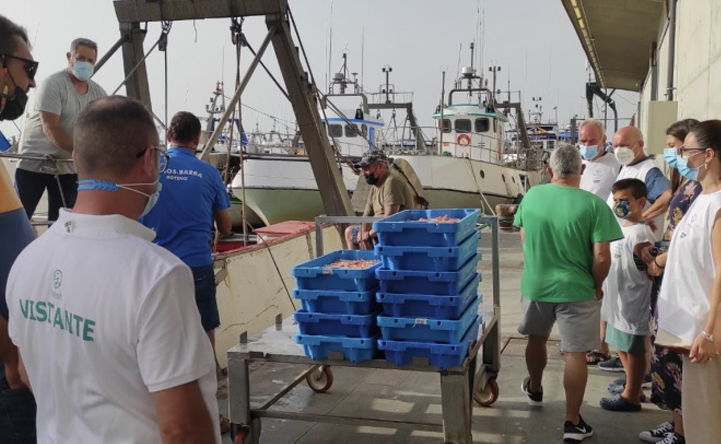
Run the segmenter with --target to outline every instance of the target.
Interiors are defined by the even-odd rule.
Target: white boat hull
[[[433,208],[481,208],[488,214],[492,212],[497,204],[513,202],[519,194],[525,194],[528,188],[539,183],[541,175],[536,171],[525,171],[490,163],[454,157],[440,156],[398,156],[409,162],[422,182],[425,196]],[[312,220],[325,211],[309,161],[303,157],[288,158],[273,156],[264,157],[256,156],[245,160],[245,202],[267,225],[289,220]],[[358,178],[345,165],[341,169],[346,189],[354,190]],[[241,196],[240,176],[237,176],[233,184],[234,195]]]

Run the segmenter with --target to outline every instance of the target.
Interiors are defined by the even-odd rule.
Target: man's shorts
[[[607,323],[606,332],[606,342],[618,351],[629,353],[635,355],[645,355],[646,351],[646,335],[635,335],[620,331],[611,325]]]
[[[551,303],[535,301],[522,297],[522,318],[518,328],[520,334],[526,335],[549,336],[555,322],[558,322],[561,338],[561,350],[565,352],[574,353],[588,352],[598,348],[600,344],[599,326],[600,322],[600,303],[595,298],[587,301],[563,303]]]
[[[213,265],[190,268],[194,278],[196,301],[199,311],[203,328],[207,332],[215,329],[220,326],[219,314],[216,297],[216,292],[215,279]]]

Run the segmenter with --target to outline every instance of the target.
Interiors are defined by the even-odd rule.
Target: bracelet
[[[708,334],[707,332],[703,331],[700,334],[705,337],[708,341],[713,342],[714,342],[714,338],[712,334]]]
[[[666,267],[664,266],[660,266],[657,261],[656,258],[657,257],[654,257],[654,261],[653,261],[656,266],[661,269],[663,269]]]

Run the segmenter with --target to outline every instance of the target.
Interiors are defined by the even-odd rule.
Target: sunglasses
[[[3,66],[7,66],[7,58],[12,58],[23,62],[23,66],[30,80],[34,80],[39,64],[39,62],[8,54],[0,54],[0,60],[2,60]]]

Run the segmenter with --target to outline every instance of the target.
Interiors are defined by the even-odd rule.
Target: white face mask
[[[623,146],[615,148],[615,155],[618,161],[622,165],[627,165],[631,163],[635,157],[633,150],[628,147]]]

